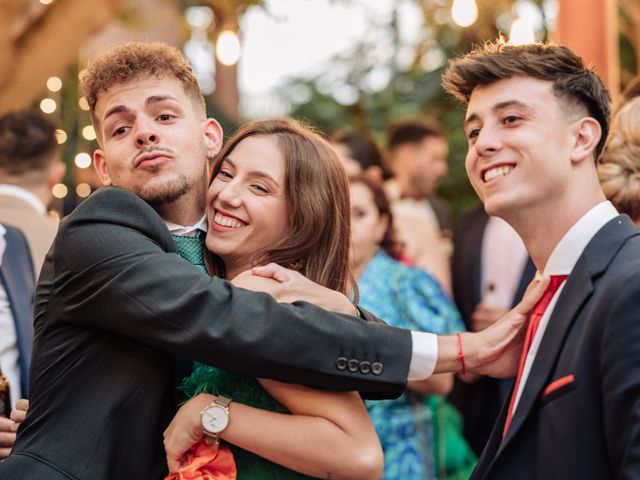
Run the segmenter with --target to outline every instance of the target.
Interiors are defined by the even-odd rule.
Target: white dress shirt
[[[196,224],[189,226],[184,226],[165,221],[170,233],[173,235],[189,237],[195,236],[196,232],[200,230],[206,233],[207,231],[207,224],[206,213],[201,218]]]
[[[528,254],[522,240],[515,230],[504,220],[498,217],[490,216],[484,229],[481,252],[481,282],[482,302],[490,306],[511,309],[527,260]]]
[[[21,383],[19,357],[19,352],[17,344],[17,337],[14,320],[5,288],[0,281],[0,369],[9,381],[11,398],[11,405],[14,406],[16,401],[21,397]],[[4,237],[6,229],[0,224],[0,265],[6,248],[6,241]]]
[[[549,257],[544,272],[544,276],[561,275],[570,275],[574,267],[587,245],[603,226],[619,214],[609,201],[604,201],[594,207],[576,222],[559,242]],[[521,379],[513,407],[515,412],[525,386],[537,353],[556,303],[562,292],[566,282],[563,282],[551,300],[541,320],[526,358]]]

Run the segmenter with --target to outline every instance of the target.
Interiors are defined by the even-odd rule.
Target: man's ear
[[[206,155],[208,159],[212,159],[220,152],[223,141],[223,133],[222,128],[218,122],[214,119],[208,118],[201,124],[202,128],[202,132],[206,149]]]
[[[593,159],[593,153],[601,138],[602,132],[600,124],[593,117],[584,117],[575,122],[573,131],[574,137],[574,142],[571,157],[572,162],[576,163],[580,162],[586,158]]]
[[[102,184],[105,186],[111,185],[112,183],[107,167],[104,153],[100,148],[94,151],[93,157],[94,163],[94,167]]]

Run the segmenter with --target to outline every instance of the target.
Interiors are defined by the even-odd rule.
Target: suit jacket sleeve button
[[[371,365],[371,372],[375,375],[379,375],[382,373],[383,369],[383,364],[379,362],[373,362]]]
[[[353,373],[358,371],[359,369],[359,361],[356,359],[350,359],[348,362],[348,370]]]
[[[336,366],[337,370],[342,371],[346,369],[347,367],[347,359],[344,357],[338,357],[336,361]]]
[[[370,373],[371,371],[371,363],[367,361],[364,361],[360,362],[360,372],[365,375]]]

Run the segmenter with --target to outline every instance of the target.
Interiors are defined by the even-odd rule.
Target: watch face
[[[229,415],[224,407],[216,405],[212,405],[205,410],[202,416],[202,425],[205,430],[211,433],[220,433],[226,428],[229,422]]]

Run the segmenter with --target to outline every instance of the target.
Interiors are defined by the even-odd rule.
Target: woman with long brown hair
[[[315,133],[292,119],[283,118],[249,123],[233,135],[214,162],[207,202],[208,229],[206,244],[211,253],[209,269],[212,274],[231,279],[257,265],[275,262],[298,271],[314,282],[346,294],[353,292],[354,285],[349,266],[350,215],[348,181],[339,160],[328,143]],[[201,422],[201,411],[216,430],[216,415],[227,416],[228,427],[219,432],[225,452],[227,445],[233,454],[239,479],[297,479],[306,477],[374,479],[381,475],[383,462],[381,448],[362,401],[356,392],[321,392],[297,385],[287,385],[271,380],[242,377],[229,371],[198,364],[191,376],[184,381],[184,389],[191,398],[179,411],[166,432],[165,441],[170,470],[178,471],[183,452],[174,450],[180,436]],[[234,478],[228,469],[229,457],[206,457],[212,449],[202,443],[196,447],[212,467],[222,465],[223,476],[214,478]]]

